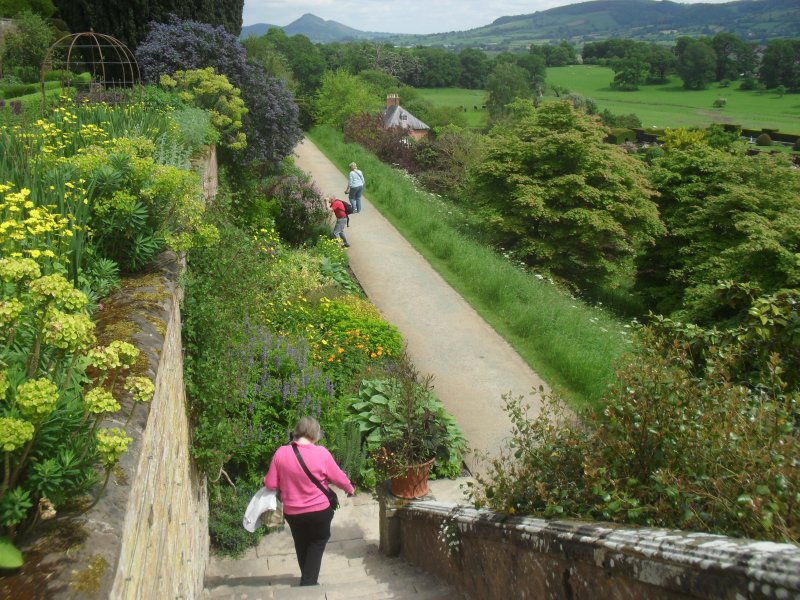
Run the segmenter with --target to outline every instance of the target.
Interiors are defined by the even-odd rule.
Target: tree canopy
[[[15,17],[20,13],[28,11],[38,15],[44,18],[50,18],[56,10],[52,0],[0,0],[0,17],[6,18]]]
[[[714,80],[717,66],[717,56],[709,41],[705,39],[680,38],[676,46],[677,60],[677,70],[685,88],[695,90],[704,89],[707,83]]]
[[[327,71],[323,76],[321,85],[316,95],[316,115],[318,123],[328,124],[343,132],[345,125],[350,118],[363,113],[374,112],[381,107],[381,97],[373,90],[372,86],[365,85],[363,81],[341,69],[334,72]]]
[[[238,36],[241,31],[244,0],[53,0],[58,12],[57,16],[64,20],[72,32],[85,32],[92,31],[114,36],[134,50],[147,35],[150,22],[166,22],[171,14],[181,19],[190,19],[216,26],[223,26],[231,35]]]
[[[287,36],[283,30],[278,28],[272,28],[263,37],[287,58],[298,87],[298,93],[304,95],[312,95],[319,87],[322,77],[326,70],[326,63],[322,52],[319,46],[313,43],[306,36],[300,35]]]
[[[517,98],[529,99],[531,95],[528,72],[517,64],[503,62],[497,65],[491,74],[487,79],[486,90],[488,94],[487,107],[492,117],[497,117],[505,112],[505,107]]]
[[[470,48],[466,48],[459,53],[459,59],[461,68],[459,84],[464,88],[473,89],[482,89],[489,71],[489,61],[485,53],[479,50]]]
[[[275,47],[273,43],[265,36],[256,37],[251,36],[241,41],[246,50],[248,58],[252,61],[256,62],[264,68],[268,75],[277,79],[283,79],[290,90],[296,91],[297,85],[294,79],[292,68],[287,57]]]
[[[604,143],[605,129],[597,120],[575,109],[569,101],[549,102],[536,109],[530,101],[517,101],[510,106],[511,116],[493,128],[488,137],[486,157],[472,172],[472,196],[500,246],[525,263],[579,284],[608,282],[609,278],[628,267],[634,254],[663,231],[643,165],[616,146]]]
[[[458,85],[461,74],[461,63],[457,54],[440,48],[420,47],[412,49],[411,53],[419,61],[420,69],[412,73],[407,83],[417,87],[453,87]]]
[[[718,295],[717,287],[720,282],[749,285],[764,295],[800,285],[800,266],[796,258],[800,252],[800,172],[791,167],[787,159],[763,154],[752,157],[723,148],[712,148],[701,134],[691,139],[678,130],[668,137],[667,154],[653,164],[652,179],[655,187],[660,193],[658,204],[669,233],[641,255],[637,286],[644,295],[648,305],[662,314],[675,314],[695,322],[713,323],[734,316],[731,305]]]
[[[762,60],[760,71],[760,77],[766,87],[771,88],[782,85],[786,88],[795,91],[800,90],[800,40],[771,40],[767,45]]]
[[[16,15],[15,20],[16,26],[7,32],[0,48],[0,56],[4,73],[14,75],[25,81],[33,82],[38,80],[41,64],[50,46],[55,40],[54,31],[40,15],[27,10]]]

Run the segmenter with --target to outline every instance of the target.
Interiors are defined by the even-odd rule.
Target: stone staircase
[[[467,597],[439,579],[411,565],[402,559],[383,556],[378,550],[379,536],[378,503],[369,493],[361,493],[348,500],[340,493],[341,508],[337,511],[332,524],[332,535],[323,558],[318,587],[299,587],[299,571],[288,526],[263,538],[260,544],[238,559],[212,557],[206,576],[205,599],[232,600],[286,599],[291,600],[411,599],[418,600],[453,600]],[[458,486],[455,481],[432,482],[432,498],[450,500]]]

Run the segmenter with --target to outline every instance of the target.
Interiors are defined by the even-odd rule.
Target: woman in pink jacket
[[[309,471],[326,489],[330,489],[329,483],[333,483],[347,493],[348,497],[354,495],[354,488],[347,476],[339,467],[326,447],[315,445],[322,435],[319,423],[313,417],[302,417],[295,427],[291,444],[279,447],[273,457],[267,474],[264,479],[264,486],[269,489],[279,490],[285,517],[290,527],[301,572],[301,586],[318,585],[318,577],[323,553],[330,535],[330,527],[334,511],[327,496],[306,474],[295,453],[295,447]]]

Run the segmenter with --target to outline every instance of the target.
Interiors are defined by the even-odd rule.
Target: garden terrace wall
[[[216,196],[218,189],[218,165],[216,145],[206,145],[199,155],[192,159],[192,167],[202,176],[202,185],[204,197],[207,202]]]
[[[126,339],[142,350],[142,360],[133,367],[137,375],[147,374],[156,384],[152,403],[138,406],[130,422],[126,424],[131,398],[123,398],[123,409],[102,422],[104,426],[124,427],[132,440],[97,505],[84,514],[63,517],[43,524],[36,539],[23,548],[27,562],[19,574],[0,579],[0,596],[12,598],[95,598],[132,599],[195,598],[201,595],[209,551],[207,498],[205,481],[196,473],[190,453],[190,442],[183,374],[178,278],[182,263],[172,252],[162,254],[148,272],[123,279],[122,288],[104,301],[98,319],[98,339],[105,343],[111,339]]]
[[[384,497],[382,501],[381,548],[385,552],[393,543],[384,539],[385,535],[398,535],[395,546],[405,559],[461,588],[474,600],[502,598],[528,598],[538,600],[585,600],[622,599],[675,600],[681,598],[718,599],[779,599],[800,598],[800,548],[790,545],[671,530],[627,527],[606,523],[548,520],[526,517],[506,517],[486,511],[431,501],[413,501],[404,504]],[[445,538],[449,539],[455,551],[448,554]]]
[[[143,438],[136,473],[132,482],[122,533],[122,541],[110,598],[120,599],[161,598],[196,598],[201,594],[208,557],[208,506],[205,481],[197,475],[190,453],[190,433],[183,376],[179,288],[173,288],[167,299],[168,316],[155,383],[155,394]]]
[[[123,398],[123,410],[103,421],[103,426],[124,427],[133,440],[113,471],[113,475],[97,505],[84,514],[68,515],[42,524],[35,537],[22,547],[26,563],[19,572],[0,577],[0,598],[64,599],[71,598],[155,599],[200,597],[209,554],[208,505],[205,480],[198,475],[190,454],[190,434],[183,375],[180,307],[181,291],[176,282],[184,265],[174,253],[165,252],[152,264],[148,272],[123,279],[122,288],[103,301],[97,321],[98,340],[105,344],[115,339],[129,341],[142,351],[142,360],[134,366],[137,375],[147,375],[156,383],[152,403],[137,407],[132,419],[126,424],[131,398]],[[194,164],[201,174],[205,199],[211,199],[218,189],[216,152],[211,146]]]

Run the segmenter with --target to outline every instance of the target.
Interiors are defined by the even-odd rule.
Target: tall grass
[[[326,126],[313,128],[308,136],[344,174],[350,161],[356,161],[368,177],[367,197],[428,261],[517,351],[529,365],[555,389],[567,397],[574,408],[599,404],[608,385],[613,378],[614,363],[628,346],[627,327],[607,314],[600,308],[588,306],[558,289],[541,276],[523,270],[489,248],[460,233],[449,206],[439,199],[416,188],[413,179],[380,161],[357,144],[344,144],[341,134]]]

